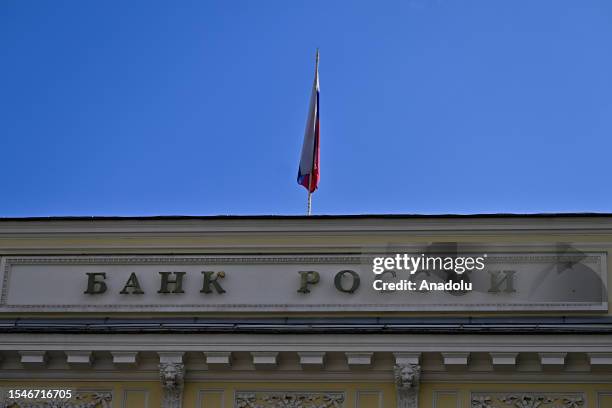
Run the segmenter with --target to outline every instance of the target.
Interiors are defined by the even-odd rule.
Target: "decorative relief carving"
[[[416,388],[419,386],[421,370],[420,366],[416,364],[403,364],[394,366],[394,370],[395,382],[398,389],[407,389]]]
[[[471,400],[471,408],[585,408],[585,399],[582,393],[577,393],[565,394],[563,393],[473,393]]]
[[[0,401],[0,408],[112,408],[112,392],[108,391],[101,392],[91,391],[76,391],[73,398],[68,400],[9,400],[5,390]]]
[[[339,392],[243,392],[236,392],[235,403],[236,408],[340,408],[344,407],[345,397],[343,393]]]
[[[398,408],[418,408],[418,398],[421,370],[420,364],[399,364],[394,366],[394,375],[397,394],[397,404]]]
[[[160,369],[160,376],[163,392],[162,408],[182,408],[182,402],[184,383],[184,363],[160,363],[159,367]]]

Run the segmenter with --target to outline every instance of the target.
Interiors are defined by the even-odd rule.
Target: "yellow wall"
[[[185,388],[184,407],[211,408],[234,408],[233,401],[235,391],[311,391],[322,392],[333,391],[345,393],[345,407],[369,408],[390,407],[395,407],[395,393],[393,384],[389,383],[331,383],[327,382],[313,383],[270,383],[256,382],[242,383],[238,382],[232,383],[188,383]]]
[[[471,408],[470,396],[472,392],[489,392],[527,393],[531,392],[538,393],[583,393],[586,399],[585,408],[612,408],[612,384],[545,384],[518,383],[506,384],[501,383],[493,384],[482,384],[446,383],[442,384],[424,383],[421,386],[419,406],[430,408]],[[547,404],[540,408],[549,408]]]
[[[311,391],[324,392],[328,391],[345,392],[345,408],[380,408],[395,407],[397,402],[393,383],[377,383],[373,382],[361,383],[298,382],[282,383],[250,382],[187,382],[184,391],[184,408],[233,408],[234,392],[239,391]],[[420,408],[470,408],[470,392],[508,392],[524,393],[528,392],[545,393],[583,393],[587,399],[584,408],[612,408],[612,384],[530,384],[526,383],[496,384],[435,383],[423,382],[420,391]],[[161,398],[161,387],[159,382],[69,382],[63,383],[38,381],[34,382],[4,382],[0,383],[3,390],[14,387],[19,389],[40,387],[51,388],[63,387],[71,389],[94,390],[113,391],[113,408],[156,408],[160,406]]]
[[[72,381],[68,382],[46,381],[22,381],[0,381],[0,387],[5,390],[12,389],[58,389],[92,391],[111,391],[113,394],[113,401],[112,408],[155,408],[160,407],[161,399],[161,387],[160,382],[156,381],[144,382],[113,382],[109,381],[79,382]]]

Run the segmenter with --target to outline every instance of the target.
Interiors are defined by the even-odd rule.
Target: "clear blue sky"
[[[362,1],[36,1],[5,0],[0,3],[0,216],[78,215],[237,214],[304,214],[307,191],[295,183],[312,78],[315,48],[321,49],[321,184],[314,196],[314,214],[365,213],[446,213],[612,211],[612,1],[462,1],[440,0]]]

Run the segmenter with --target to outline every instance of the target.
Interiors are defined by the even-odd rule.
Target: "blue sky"
[[[321,184],[313,199],[314,214],[373,213],[440,213],[612,211],[612,1],[462,1],[440,0],[364,1],[33,1],[5,0],[0,3],[0,216],[211,214],[304,214],[307,191],[295,183],[312,78],[315,48],[321,49]]]

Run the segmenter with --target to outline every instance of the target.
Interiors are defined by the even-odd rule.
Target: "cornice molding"
[[[505,372],[439,371],[441,372],[424,372],[421,376],[422,382],[429,382],[459,384],[471,384],[475,383],[484,384],[523,384],[527,383],[548,384],[600,384],[609,385],[612,381],[612,374],[608,372],[532,372],[519,371]],[[34,373],[39,379],[71,381],[124,382],[159,381],[159,370],[140,370],[131,371],[121,370],[95,369],[86,371],[64,370],[57,369],[48,370],[10,369],[12,370],[0,370],[0,380],[31,380]],[[266,371],[265,378],[270,382],[299,383],[324,380],[336,383],[353,383],[357,382],[368,383],[393,382],[393,373],[389,370],[349,370],[345,371],[311,370],[292,371],[288,370]],[[261,371],[209,370],[187,369],[184,381],[191,382],[197,381],[208,382],[239,381],[245,383],[262,383]]]
[[[100,351],[213,352],[292,352],[296,350],[304,351],[338,352],[365,352],[412,353],[439,352],[460,353],[465,352],[590,353],[612,353],[611,335],[599,334],[532,335],[524,334],[516,334],[507,336],[475,334],[361,334],[357,336],[352,334],[315,335],[291,334],[280,336],[272,334],[238,334],[234,333],[220,334],[141,334],[137,336],[130,334],[83,334],[76,336],[67,336],[63,334],[39,334],[35,336],[28,333],[6,333],[1,336],[0,350],[45,351],[83,350]]]
[[[395,233],[440,232],[452,234],[466,232],[472,233],[483,232],[518,232],[522,231],[552,233],[580,233],[591,234],[612,233],[612,215],[578,216],[493,216],[463,216],[450,217],[442,216],[412,217],[335,217],[316,218],[299,217],[253,218],[164,219],[122,219],[110,220],[92,219],[86,220],[78,219],[66,220],[58,219],[25,221],[21,220],[1,220],[0,225],[0,237],[8,237],[72,235],[90,234],[94,236],[114,234],[153,235],[151,236],[196,234],[200,235],[213,234],[239,234],[260,235],[279,233],[299,235],[376,233],[387,234]]]

